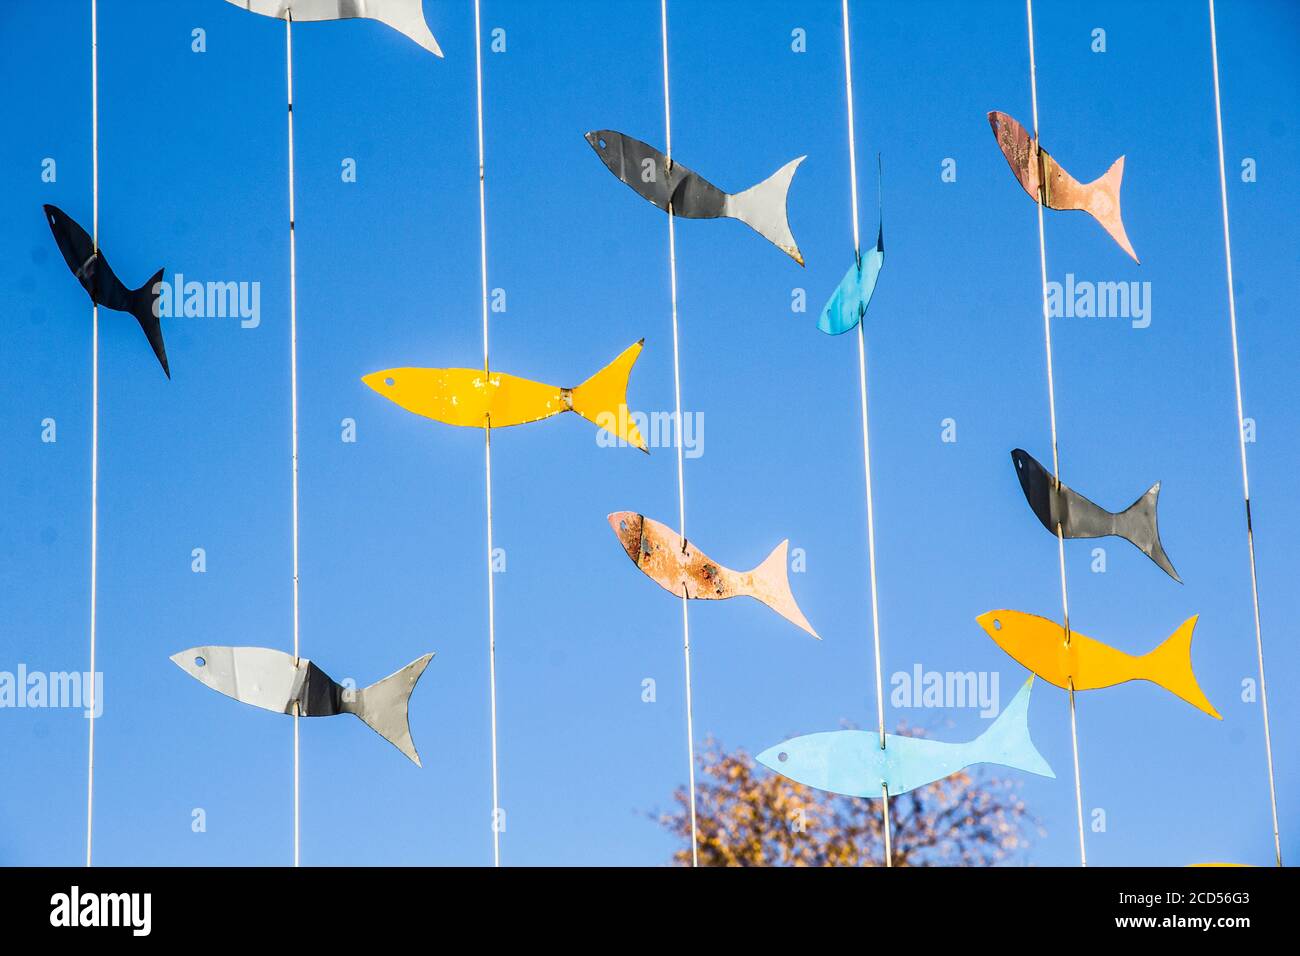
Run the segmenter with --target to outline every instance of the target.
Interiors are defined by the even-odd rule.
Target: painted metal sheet
[[[631,445],[648,453],[648,448],[628,408],[626,394],[631,371],[643,347],[643,339],[629,347],[613,361],[582,384],[571,388],[552,386],[495,371],[486,372],[482,369],[394,368],[370,373],[362,378],[363,383],[382,396],[412,413],[454,426],[499,428],[539,421],[570,410]]]
[[[1161,482],[1157,481],[1127,509],[1118,513],[1109,512],[1057,480],[1055,476],[1024,450],[1013,449],[1011,456],[1023,492],[1029,505],[1044,527],[1055,537],[1059,523],[1063,538],[1093,538],[1117,535],[1133,544],[1176,581],[1182,582],[1162,545],[1158,532],[1157,508]]]
[[[1127,236],[1120,212],[1120,193],[1125,157],[1119,157],[1105,174],[1092,182],[1082,185],[1065,171],[1021,124],[1004,112],[990,111],[988,118],[997,141],[1014,175],[1028,194],[1038,202],[1051,209],[1085,211],[1094,218],[1135,262],[1139,261]]]
[[[882,798],[882,785],[887,785],[892,797],[936,781],[975,764],[992,763],[1052,778],[1056,775],[1033,745],[1028,726],[1028,709],[1033,680],[1032,676],[988,729],[972,741],[956,743],[886,733],[883,749],[878,732],[849,730],[803,735],[764,750],[756,758],[761,764],[797,782],[825,791],[866,798]]]
[[[866,252],[849,269],[824,308],[818,321],[818,327],[822,332],[832,335],[839,335],[856,327],[862,320],[875,289],[884,258],[883,223],[879,227],[877,242],[874,248]]]
[[[820,639],[797,605],[789,584],[787,565],[788,540],[782,541],[757,568],[746,572],[737,572],[715,562],[667,526],[635,512],[623,511],[609,514],[608,521],[627,555],[645,575],[675,596],[695,599],[720,600],[740,596],[753,597],[814,637]]]
[[[1199,687],[1192,667],[1191,644],[1198,616],[1189,617],[1166,641],[1145,655],[1133,656],[1071,630],[1070,641],[1066,645],[1064,628],[1052,620],[1018,611],[1002,609],[985,612],[977,618],[978,623],[999,647],[1032,672],[1058,687],[1080,691],[1110,687],[1132,680],[1146,680],[1161,687],[1212,717],[1223,719]]]
[[[410,695],[433,655],[427,654],[393,674],[361,690],[350,691],[337,683],[311,661],[269,648],[199,646],[174,654],[170,659],[185,672],[211,689],[246,704],[279,713],[313,717],[354,714],[419,766],[421,762],[410,734],[408,712]]]
[[[736,194],[728,194],[678,162],[669,162],[667,156],[645,143],[617,131],[599,130],[584,134],[588,143],[612,173],[649,202],[677,217],[690,219],[733,218],[745,223],[802,265],[804,261],[789,227],[787,215],[788,190],[796,170],[806,157],[802,156],[788,163],[762,183]]]
[[[226,0],[231,4],[254,13],[283,20],[291,18],[295,22],[336,20],[362,18],[378,21],[406,36],[428,51],[440,57],[444,55],[424,19],[422,0]]]
[[[102,307],[127,313],[136,318],[165,374],[170,379],[169,367],[157,305],[160,284],[165,270],[160,269],[138,289],[130,290],[122,283],[106,260],[102,248],[96,250],[92,237],[73,219],[56,206],[44,205],[44,213],[65,262],[93,301]]]

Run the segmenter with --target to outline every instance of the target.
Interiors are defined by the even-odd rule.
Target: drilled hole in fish
[[[778,761],[784,762],[788,760],[788,754],[785,752],[780,752],[778,755]]]
[[[195,663],[197,667],[202,667],[206,665],[206,661],[204,657],[199,656],[195,658]]]
[[[627,524],[626,520],[620,520],[620,530],[626,532],[627,530]]]
[[[605,149],[607,144],[605,139],[602,137],[598,139],[598,145],[600,149]]]
[[[995,630],[1000,630],[1002,625],[999,619],[994,619],[993,623]]]
[[[390,377],[385,379],[385,385],[391,387],[395,385],[395,380]]]

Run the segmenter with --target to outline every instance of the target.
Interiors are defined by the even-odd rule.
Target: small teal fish
[[[1031,677],[988,729],[972,741],[956,744],[920,738],[886,734],[886,747],[882,750],[877,732],[854,730],[818,733],[797,737],[763,751],[757,757],[758,762],[790,779],[821,790],[859,797],[882,797],[881,786],[886,783],[891,797],[936,781],[975,764],[993,763],[1055,779],[1055,774],[1030,739],[1027,714],[1033,678]]]
[[[823,310],[818,322],[818,327],[822,332],[832,335],[842,334],[857,326],[865,312],[874,291],[884,258],[883,237],[883,222],[879,228],[876,246],[859,257],[847,272]]]

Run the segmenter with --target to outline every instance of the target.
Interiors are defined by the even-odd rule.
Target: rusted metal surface
[[[645,575],[675,596],[696,599],[719,600],[740,596],[753,597],[814,637],[820,638],[797,606],[789,585],[786,560],[788,541],[783,541],[758,567],[746,572],[734,571],[715,562],[669,527],[635,512],[625,511],[610,514],[607,519],[627,555]]]
[[[1059,524],[1062,538],[1094,538],[1113,535],[1123,538],[1133,544],[1176,581],[1182,583],[1160,541],[1157,518],[1157,504],[1161,483],[1157,481],[1127,509],[1118,513],[1109,512],[1057,480],[1055,476],[1024,450],[1015,448],[1011,455],[1022,490],[1034,514],[1051,534],[1056,535]]]
[[[743,222],[774,244],[802,266],[804,261],[789,227],[787,216],[787,194],[796,169],[805,157],[800,157],[788,163],[762,183],[737,194],[726,193],[680,163],[669,160],[667,156],[642,141],[612,130],[598,130],[584,134],[588,143],[615,176],[652,204],[677,217],[690,219],[733,218]]]
[[[990,111],[987,116],[1000,148],[1014,175],[1028,194],[1043,205],[1051,209],[1084,211],[1094,217],[1129,256],[1139,261],[1128,238],[1121,218],[1120,192],[1125,156],[1119,157],[1104,175],[1089,183],[1081,184],[1065,171],[1025,128],[1013,118],[999,111]]]

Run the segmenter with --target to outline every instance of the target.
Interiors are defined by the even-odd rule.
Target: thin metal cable
[[[1254,541],[1250,499],[1236,313],[1226,182],[1214,0],[1209,0],[1209,8],[1219,172],[1221,190],[1222,214],[1237,420],[1249,556],[1256,645],[1260,677],[1260,696],[1262,707],[1276,863],[1280,868],[1282,861],[1265,674]]]
[[[493,541],[491,455],[490,439],[491,425],[489,414],[485,423],[485,459],[488,619],[488,634],[491,728],[493,860],[496,867],[500,867],[499,812],[499,794],[495,642],[494,579],[492,564]],[[475,30],[477,117],[477,137],[479,164],[479,201],[483,356],[485,375],[489,375],[489,307],[487,277],[487,244],[486,235],[483,112],[482,48],[480,0],[475,0]]]
[[[860,315],[858,325],[859,389],[863,442],[871,609],[874,652],[876,698],[880,747],[883,751],[886,746],[884,707],[874,529],[874,515],[871,470],[864,320]],[[852,69],[848,0],[842,0],[842,9],[851,193],[853,236],[856,261],[860,264],[861,260]],[[882,783],[882,819],[885,849],[885,866],[892,867],[892,855],[890,835],[890,810],[887,784]]]
[[[1057,426],[1050,311],[1048,301],[1044,222],[1045,185],[1040,144],[1032,0],[1026,0],[1034,140],[1039,172],[1039,193],[1037,211],[1042,301],[1048,386],[1052,452],[1055,481],[1058,491],[1061,484]],[[1068,691],[1071,722],[1071,732],[1075,778],[1076,804],[1081,866],[1087,866],[1084,832],[1076,714],[1073,681]],[[1063,614],[1064,640],[1068,648],[1071,638],[1068,597],[1062,529],[1059,522],[1056,529]]]
[[[92,866],[96,690],[96,638],[98,517],[98,446],[99,424],[99,339],[98,304],[92,300],[92,439],[91,472],[90,621],[90,691],[87,792],[86,867]],[[97,0],[91,0],[92,54],[92,157],[93,255],[98,268],[99,174],[98,139],[97,24]]]
[[[292,585],[294,658],[297,665],[300,651],[299,574],[299,450],[296,294],[296,254],[295,231],[292,39],[292,13],[286,12],[286,78],[287,100],[289,231],[291,411],[292,529]],[[300,866],[300,748],[298,703],[295,703],[294,717],[293,806],[294,830],[294,867]]]
[[[679,503],[679,529],[684,553],[687,546],[685,511],[679,340],[674,212],[670,200],[668,208],[668,221],[672,323],[677,472],[677,484]],[[698,834],[697,823],[691,663],[687,584],[683,579],[682,612],[683,646],[689,769],[689,803],[690,807],[692,866],[698,866]],[[666,176],[672,168],[671,116],[669,85],[667,0],[661,0],[661,28],[665,122],[665,139],[667,163]]]

